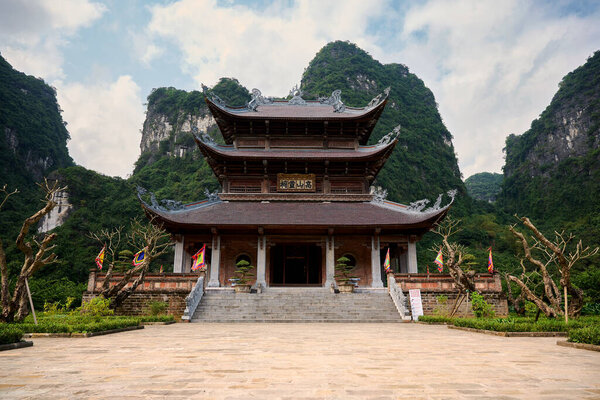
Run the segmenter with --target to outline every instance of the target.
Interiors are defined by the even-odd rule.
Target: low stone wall
[[[395,274],[396,281],[400,286],[407,297],[409,289],[420,289],[423,306],[423,311],[425,315],[434,315],[447,313],[454,303],[458,295],[454,281],[450,275],[432,274]],[[508,306],[506,296],[503,292],[499,275],[485,274],[477,274],[475,277],[475,283],[476,289],[494,308],[497,316],[504,316],[508,315]],[[471,303],[464,300],[456,314],[460,316],[474,316],[471,307]],[[443,295],[447,298],[446,302],[441,301]]]
[[[182,316],[186,306],[185,299],[195,284],[200,275],[197,273],[190,273],[184,274],[176,273],[167,273],[163,274],[147,274],[142,285],[139,286],[124,302],[116,311],[116,315],[143,315],[149,313],[148,307],[150,302],[157,301],[162,301],[168,303],[167,313],[173,315],[178,319]],[[87,290],[83,296],[83,301],[87,301],[96,296],[100,291],[106,274],[94,271],[90,271]],[[110,280],[110,285],[113,286],[122,279],[123,274],[113,274]],[[128,283],[129,288],[132,283]]]

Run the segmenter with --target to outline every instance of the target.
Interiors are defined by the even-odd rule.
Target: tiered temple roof
[[[232,144],[236,137],[247,135],[253,136],[260,135],[267,135],[277,132],[287,135],[323,134],[341,137],[344,136],[357,138],[362,145],[366,144],[387,102],[389,87],[384,92],[373,99],[369,104],[362,108],[348,107],[341,102],[341,91],[334,91],[330,97],[312,101],[302,99],[299,93],[288,101],[265,99],[257,89],[253,90],[252,99],[246,107],[232,107],[225,104],[221,99],[214,95],[210,98],[206,97],[206,102],[210,111],[214,117],[227,144]]]

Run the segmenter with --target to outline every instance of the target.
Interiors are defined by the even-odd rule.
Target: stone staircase
[[[363,322],[372,323],[403,322],[391,298],[386,289],[365,289],[351,294],[333,293],[328,289],[320,288],[268,288],[261,293],[236,293],[231,289],[220,288],[216,289],[206,288],[205,292],[200,303],[193,316],[191,322]]]

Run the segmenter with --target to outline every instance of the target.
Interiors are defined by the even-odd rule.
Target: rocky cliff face
[[[201,132],[207,132],[218,141],[223,140],[220,136],[214,119],[210,113],[204,100],[205,94],[198,91],[188,92],[170,87],[154,89],[148,97],[148,107],[145,121],[143,127],[140,145],[142,155],[136,166],[136,172],[143,167],[154,163],[162,157],[168,157],[183,158],[197,150],[193,138],[192,131],[195,127]],[[223,78],[212,88],[204,88],[204,91],[215,93],[230,105],[241,105],[246,103],[250,98],[249,92],[237,80],[229,78]],[[195,152],[195,156],[199,156],[199,152]]]
[[[208,131],[216,125],[214,119],[205,109],[197,114],[188,114],[180,112],[175,120],[175,124],[172,124],[168,115],[156,111],[154,107],[149,107],[142,131],[142,138],[140,143],[141,153],[161,154],[162,150],[166,150],[166,156],[182,157],[186,155],[189,151],[194,149],[193,145],[189,140],[192,134],[192,128],[196,128],[200,131]],[[161,150],[161,142],[166,142],[166,143]]]
[[[521,135],[510,135],[506,142],[506,163],[504,167],[505,179],[499,201],[507,211],[521,213],[540,218],[546,218],[550,215],[568,218],[600,211],[598,208],[600,192],[600,52],[598,51],[582,66],[565,76],[559,85],[559,89],[550,104],[537,120],[533,121],[529,130]]]

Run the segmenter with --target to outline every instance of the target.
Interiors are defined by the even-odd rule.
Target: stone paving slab
[[[474,398],[481,399],[600,399],[600,353],[556,346],[556,338],[504,338],[448,329],[444,326],[427,326],[419,324],[313,324],[199,324],[148,326],[142,330],[89,338],[33,338],[35,346],[0,353],[0,399],[72,399],[76,398],[161,399],[395,399],[400,398],[423,399]]]

